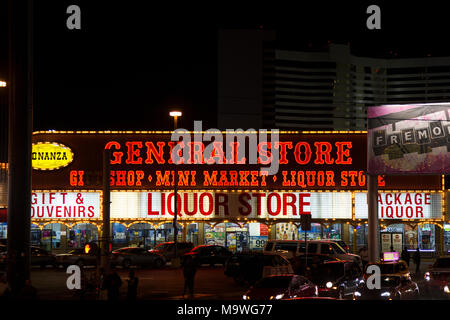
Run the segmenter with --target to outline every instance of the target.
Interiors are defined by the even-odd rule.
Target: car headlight
[[[384,292],[380,294],[382,295],[380,296],[385,297],[390,297],[391,294],[388,292]]]
[[[361,293],[357,291],[355,291],[354,294],[356,297],[360,297],[361,295]]]
[[[283,298],[284,296],[284,294],[279,294],[275,296],[275,299],[278,300]]]
[[[250,297],[246,296],[248,295],[243,295],[243,300],[250,300]]]
[[[333,283],[331,282],[327,282],[326,285],[326,286],[329,290],[333,285]]]
[[[450,290],[448,285],[447,284],[444,288],[444,292],[448,294],[450,293]]]

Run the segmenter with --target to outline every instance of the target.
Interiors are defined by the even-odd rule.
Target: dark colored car
[[[228,249],[222,246],[216,245],[201,245],[194,248],[183,256],[183,260],[188,256],[195,257],[199,265],[206,264],[213,266],[217,264],[225,265],[225,264],[228,259],[232,254]]]
[[[165,242],[158,245],[149,251],[162,255],[167,260],[165,261],[169,261],[175,257],[175,246],[174,242]],[[189,242],[177,242],[177,254],[178,256],[182,256],[193,249],[193,244]]]
[[[287,299],[299,297],[313,297],[317,296],[317,287],[305,277],[298,275],[289,274],[287,275],[275,275],[266,277],[256,282],[243,296],[243,300],[274,300]]]
[[[57,263],[56,262],[56,255],[51,253],[46,250],[42,249],[41,248],[32,246],[31,248],[30,246],[31,255],[30,264],[33,266],[39,266],[42,268],[44,268],[49,265],[53,267],[56,267]]]
[[[270,253],[254,252],[247,252],[243,253],[235,253],[226,261],[224,274],[234,279],[236,283],[241,284],[248,282],[248,283],[252,284],[266,276],[281,274],[292,274],[294,273],[291,265],[287,259],[279,255]]]
[[[354,300],[404,300],[417,299],[419,295],[419,289],[416,283],[409,278],[404,276],[396,275],[382,275],[380,281],[380,288],[378,289],[374,288],[372,289],[368,287],[367,283],[361,283],[356,291],[354,292],[353,297]]]
[[[328,297],[333,297],[339,299],[343,299],[347,297],[351,298],[357,289],[359,284],[362,279],[362,271],[357,263],[350,261],[334,261],[330,262],[325,262],[310,268],[309,279],[318,286],[319,292],[319,296]]]
[[[380,273],[383,275],[398,275],[404,277],[410,277],[410,273],[409,268],[405,261],[401,260],[399,261],[386,261],[375,263],[369,263],[366,267],[364,273],[364,278],[366,279],[372,274],[371,272],[367,272],[367,270],[370,266],[375,265],[379,267],[380,269]]]
[[[150,267],[159,268],[163,267],[166,263],[164,256],[143,248],[131,247],[125,247],[127,248],[122,248],[112,251],[111,260],[111,266],[121,266],[124,268],[128,268],[131,266],[135,266]]]
[[[39,266],[43,268],[49,266],[55,267],[57,265],[56,260],[56,256],[48,251],[39,247],[31,246],[30,249],[31,256],[30,257],[30,266]],[[0,267],[6,267],[7,261],[7,246],[0,245]]]
[[[93,250],[87,253],[84,248],[79,248],[77,249],[73,249],[66,253],[62,254],[56,254],[56,264],[59,266],[67,267],[70,265],[77,265],[81,267],[88,266],[97,266],[97,259],[99,258],[98,253]]]
[[[450,298],[450,256],[446,256],[438,257],[425,274],[425,282],[424,289],[426,292],[427,296],[438,299],[441,298]]]

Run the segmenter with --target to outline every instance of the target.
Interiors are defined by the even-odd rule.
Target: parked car
[[[125,247],[112,251],[111,260],[111,266],[121,266],[126,269],[132,266],[136,266],[160,268],[164,266],[166,263],[164,256],[146,249],[137,247]]]
[[[30,249],[31,253],[30,264],[33,266],[39,266],[42,268],[44,268],[49,265],[53,267],[56,267],[56,255],[46,250],[39,247],[31,246]]]
[[[380,289],[373,288],[375,289],[368,288],[367,283],[361,283],[356,291],[354,292],[353,297],[354,300],[404,300],[417,299],[419,296],[419,290],[418,285],[409,278],[405,276],[397,275],[382,275],[380,281]]]
[[[66,253],[60,254],[56,254],[56,264],[59,266],[67,267],[70,265],[77,265],[81,267],[88,266],[97,266],[98,253],[92,250],[87,253],[84,248],[79,248],[77,249],[73,249]]]
[[[158,245],[149,251],[162,255],[167,260],[165,261],[169,261],[175,257],[175,246],[174,242],[165,242]],[[193,244],[189,242],[177,242],[177,252],[178,256],[182,256],[193,249]]]
[[[305,277],[298,275],[289,274],[287,275],[275,275],[266,277],[258,281],[252,286],[249,289],[243,296],[243,300],[274,300],[287,299],[299,297],[308,297],[317,296],[317,287]]]
[[[350,261],[330,261],[317,265],[311,269],[308,275],[310,280],[316,285],[318,286],[319,296],[327,297],[331,297],[339,299],[343,299],[347,297],[352,297],[355,290],[357,290],[359,284],[362,279],[362,271],[360,267],[357,263]]]
[[[410,273],[409,268],[405,261],[401,260],[397,261],[383,261],[375,263],[370,263],[366,265],[364,272],[364,278],[366,279],[373,273],[367,272],[367,268],[369,268],[369,266],[374,265],[378,266],[382,275],[396,275],[408,278],[410,278]]]
[[[293,259],[288,260],[291,264],[294,272],[295,274],[304,275],[306,274],[307,268],[311,267],[311,265],[316,264],[321,264],[325,262],[334,261],[343,261],[339,259],[328,255],[316,254],[303,254],[298,256],[291,258]]]
[[[353,261],[362,266],[362,262],[360,256],[346,252],[339,244],[332,240],[316,240],[306,241],[306,245],[304,240],[272,240],[267,242],[263,252],[270,252],[277,253],[288,259],[292,258],[294,254],[299,255],[312,253],[328,255],[343,260]]]
[[[425,279],[424,290],[426,291],[426,295],[437,299],[442,298],[450,298],[450,256],[446,256],[438,257],[425,274]]]
[[[247,252],[243,253],[235,253],[226,261],[224,274],[233,278],[237,283],[242,284],[247,282],[252,284],[264,277],[271,275],[288,274],[293,274],[293,270],[291,265],[288,260],[278,254],[257,252]]]
[[[39,247],[31,246],[30,249],[30,266],[39,266],[43,268],[49,266],[56,267],[56,256],[48,251]],[[0,267],[6,267],[7,261],[7,246],[0,245]]]
[[[198,265],[207,264],[213,266],[217,264],[225,265],[226,261],[232,254],[228,249],[222,246],[216,245],[201,245],[194,248],[190,251],[184,254],[183,259],[189,256],[196,257]]]

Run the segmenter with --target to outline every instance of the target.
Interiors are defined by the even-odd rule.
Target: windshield
[[[437,259],[433,266],[436,268],[450,268],[450,258],[441,258]]]
[[[289,276],[287,277],[270,277],[262,279],[262,280],[255,284],[254,288],[288,288],[290,283],[292,279],[293,278]]]
[[[333,243],[332,246],[334,249],[336,253],[341,254],[346,254],[346,251],[337,243]]]
[[[172,245],[167,243],[163,243],[158,245],[153,249],[158,250],[164,250],[170,247]]]

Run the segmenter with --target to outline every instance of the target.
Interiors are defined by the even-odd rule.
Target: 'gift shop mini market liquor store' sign
[[[280,133],[278,142],[259,141],[256,145],[257,163],[251,163],[247,154],[240,154],[239,143],[246,143],[250,146],[250,138],[229,144],[192,141],[183,145],[184,156],[176,166],[170,157],[176,145],[169,132],[36,132],[33,136],[33,172],[32,181],[35,194],[33,206],[33,219],[101,219],[101,207],[103,149],[111,150],[111,219],[170,219],[173,215],[175,172],[178,176],[180,218],[199,219],[226,218],[297,219],[304,213],[311,213],[313,219],[351,219],[356,217],[366,219],[366,168],[367,136],[365,132]],[[423,190],[413,193],[406,192],[392,196],[395,203],[388,207],[381,206],[383,218],[414,219],[436,218],[436,207],[442,217],[441,176],[416,176],[381,176],[378,181],[381,195],[383,190]],[[276,158],[278,170],[272,175],[263,170]],[[415,202],[409,206],[405,201],[409,197],[422,200],[422,204]],[[391,196],[386,196],[385,202],[391,201]],[[401,217],[398,210],[403,210]]]

